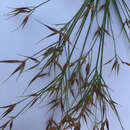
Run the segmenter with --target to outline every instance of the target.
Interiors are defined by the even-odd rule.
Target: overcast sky
[[[13,7],[28,6],[38,4],[41,0],[28,0],[30,1],[22,0],[21,1],[15,0],[2,0],[0,6],[0,60],[9,59],[16,59],[21,58],[17,54],[31,55],[39,49],[39,48],[45,46],[42,44],[38,45],[34,44],[46,34],[46,30],[32,18],[29,21],[24,30],[20,29],[16,31],[12,31],[17,28],[20,23],[22,17],[12,18],[8,19],[7,14]],[[120,104],[118,108],[125,130],[130,130],[130,68],[126,66],[121,66],[120,72],[118,76],[114,75],[115,74],[110,74],[110,68],[106,68],[105,71],[106,71],[105,78],[109,86],[111,86],[111,92],[114,99]],[[47,23],[50,25],[57,23],[61,23],[65,22],[70,19],[79,8],[82,3],[77,0],[53,0],[45,6],[41,7],[37,10],[33,16],[34,17],[41,20],[45,23]],[[43,130],[44,124],[48,117],[49,113],[45,113],[45,111],[41,108],[34,108],[23,114],[15,121],[13,130]],[[9,104],[19,99],[17,96],[21,95],[23,90],[33,73],[29,73],[31,74],[26,74],[20,78],[20,80],[16,82],[15,77],[12,77],[9,81],[4,84],[0,86],[0,106]],[[118,51],[121,51],[120,56],[128,62],[130,62],[130,47],[126,39],[122,36],[118,37],[117,35],[116,39],[119,45]],[[6,64],[0,64],[0,82],[7,78],[7,77],[13,70],[17,66]],[[121,129],[117,120],[113,113],[110,113],[111,124],[110,130],[121,130]],[[115,22],[115,28],[117,33],[121,32]],[[35,85],[41,84],[41,82],[37,82]],[[83,125],[82,130],[85,130],[85,127]],[[107,54],[109,55],[110,50]],[[112,48],[107,47],[110,49]]]

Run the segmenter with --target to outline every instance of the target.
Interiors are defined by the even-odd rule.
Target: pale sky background
[[[20,29],[16,31],[12,31],[17,28],[21,21],[21,17],[13,18],[9,19],[6,15],[13,7],[30,6],[40,3],[43,0],[27,0],[29,1],[23,0],[20,1],[16,0],[6,0],[2,1],[1,0],[0,9],[0,60],[11,59],[17,59],[21,58],[16,54],[22,54],[30,56],[40,48],[44,46],[45,42],[38,45],[34,44],[40,39],[46,35],[46,28],[43,27],[38,23],[31,18],[23,31]],[[106,72],[105,77],[108,84],[111,88],[111,92],[114,100],[120,104],[118,108],[122,122],[124,126],[125,130],[130,130],[130,67],[125,66],[121,66],[119,75],[117,77],[114,73],[110,74],[110,67],[106,67],[104,71]],[[40,8],[34,13],[33,17],[39,19],[45,23],[47,23],[50,25],[57,23],[61,23],[66,21],[70,19],[79,8],[82,3],[77,0],[51,0],[53,1]],[[27,112],[23,114],[16,120],[15,119],[13,130],[43,130],[45,121],[49,118],[49,113],[47,113],[41,108],[36,107],[31,109]],[[29,80],[33,75],[33,73],[27,73],[23,76],[16,83],[15,76],[13,77],[7,82],[3,85],[0,86],[0,106],[10,104],[19,99],[18,96],[22,94],[23,89],[27,84]],[[121,51],[120,56],[129,63],[130,61],[130,47],[126,39],[122,36],[118,35],[120,31],[116,22],[113,22],[117,35],[116,39],[118,44],[118,51]],[[15,69],[15,65],[5,64],[0,64],[0,83]],[[110,113],[111,125],[109,130],[121,130],[120,126],[115,116],[113,116],[113,113]],[[111,55],[109,49],[111,49],[108,44],[106,51],[107,55]],[[40,85],[43,83],[38,81],[34,85]],[[83,125],[81,130],[86,130]],[[130,5],[130,2],[127,3]]]

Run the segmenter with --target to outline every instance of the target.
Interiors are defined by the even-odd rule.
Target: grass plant
[[[121,32],[124,33],[127,40],[130,44],[129,33],[130,25],[130,11],[126,0],[83,0],[82,4],[80,8],[77,12],[69,21],[64,24],[58,24],[53,27],[44,23],[37,19],[34,19],[40,24],[41,24],[51,31],[52,33],[41,39],[40,42],[43,42],[44,40],[57,35],[57,41],[50,43],[47,47],[43,48],[33,55],[31,56],[23,56],[25,60],[1,60],[0,63],[12,63],[18,64],[18,67],[10,74],[9,78],[17,73],[18,73],[18,77],[26,71],[32,71],[36,69],[36,68],[40,68],[38,73],[32,78],[28,85],[26,89],[29,89],[33,82],[42,77],[47,77],[53,74],[55,75],[53,79],[49,81],[49,83],[37,92],[27,95],[18,102],[5,106],[0,107],[2,109],[6,109],[4,113],[1,116],[1,120],[8,118],[7,122],[4,123],[0,128],[4,130],[8,125],[10,130],[11,130],[13,126],[13,122],[20,114],[29,109],[37,103],[42,101],[47,98],[48,100],[49,111],[54,111],[51,117],[46,125],[46,130],[66,130],[71,129],[78,130],[82,129],[81,126],[81,122],[84,121],[88,127],[91,125],[93,126],[92,130],[99,130],[110,129],[110,123],[108,115],[108,110],[111,109],[116,116],[121,126],[121,129],[124,129],[119,116],[117,108],[117,103],[112,99],[109,88],[104,78],[103,73],[103,68],[108,64],[113,63],[111,70],[114,71],[118,74],[120,68],[120,64],[124,64],[130,67],[130,63],[126,62],[118,55],[117,50],[117,43],[115,39],[114,30],[113,23],[112,25],[113,16],[111,11],[113,10],[118,19],[113,19],[120,22],[119,27],[121,28]],[[31,7],[25,7],[15,8],[8,14],[12,17],[22,14],[26,15],[21,23],[20,27],[24,28],[29,19],[36,9],[49,3],[52,0],[47,0],[49,1],[44,1],[38,5]],[[108,61],[104,63],[104,51],[106,40],[106,36],[113,40],[113,48],[114,56]],[[26,102],[16,115],[11,115],[12,111],[15,111],[16,107],[26,100]],[[54,120],[55,114],[56,109],[60,110],[61,114],[58,121]],[[73,55],[74,57],[76,51],[79,51],[79,56],[73,60]],[[30,60],[32,63],[29,68],[25,67]],[[92,35],[91,30],[95,28],[96,30]],[[80,43],[80,50],[76,49]],[[97,51],[94,49],[98,47]],[[85,25],[89,25],[86,27]]]

